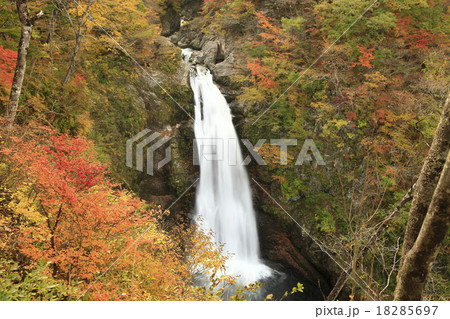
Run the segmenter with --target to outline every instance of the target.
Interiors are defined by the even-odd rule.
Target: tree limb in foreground
[[[414,184],[387,218],[385,219],[360,252],[357,258],[358,260],[362,259],[379,236],[388,225],[390,221],[394,218],[404,205],[412,199],[412,193],[416,185]],[[326,299],[329,301],[335,300],[344,286],[348,279],[352,270],[351,264],[342,272],[337,281],[334,287]]]

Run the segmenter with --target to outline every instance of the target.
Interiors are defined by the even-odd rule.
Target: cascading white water
[[[195,98],[195,120],[194,129],[197,142],[198,158],[200,166],[200,181],[196,196],[196,216],[202,219],[202,227],[207,231],[211,229],[215,235],[215,241],[224,245],[224,251],[233,254],[227,262],[227,274],[238,276],[240,284],[247,284],[271,275],[271,269],[263,264],[259,257],[259,243],[249,181],[245,167],[242,163],[243,159],[236,132],[232,122],[232,117],[230,109],[224,97],[214,83],[209,70],[202,66],[197,66],[195,71],[191,72],[190,82]],[[183,54],[188,60],[192,51],[184,50]]]

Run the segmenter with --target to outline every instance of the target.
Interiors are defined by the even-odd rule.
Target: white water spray
[[[240,284],[247,284],[271,275],[271,269],[263,264],[259,257],[259,243],[254,209],[252,203],[251,191],[248,176],[244,165],[237,135],[233,125],[231,111],[224,97],[214,83],[209,70],[202,66],[196,66],[196,72],[192,70],[190,81],[195,100],[195,120],[194,129],[197,142],[198,156],[200,167],[200,181],[196,196],[196,216],[202,218],[205,231],[213,230],[216,242],[224,244],[224,251],[233,254],[227,262],[227,274],[238,276]],[[192,51],[184,49],[183,54],[188,60]]]

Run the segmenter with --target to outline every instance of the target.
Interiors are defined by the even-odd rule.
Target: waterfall
[[[250,185],[245,166],[242,164],[243,160],[237,134],[233,125],[231,111],[223,95],[214,83],[209,70],[202,66],[198,65],[195,70],[191,70],[190,81],[195,100],[195,117],[194,130],[197,143],[198,157],[198,162],[200,166],[200,180],[196,196],[195,210],[196,218],[202,218],[202,226],[206,231],[212,230],[215,236],[214,240],[218,243],[224,244],[224,252],[232,254],[226,265],[227,269],[226,273],[238,277],[238,281],[242,284],[247,284],[271,275],[271,269],[261,262],[259,254],[259,243],[256,223],[255,212],[253,208]],[[185,49],[183,53],[187,62],[192,51]]]

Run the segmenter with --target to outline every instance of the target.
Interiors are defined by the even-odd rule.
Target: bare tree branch
[[[412,193],[415,187],[415,183],[391,213],[381,224],[376,231],[367,242],[365,246],[359,253],[357,260],[361,260],[379,236],[384,230],[388,225],[390,221],[394,218],[407,202],[409,202],[412,198]],[[344,286],[347,281],[349,277],[349,273],[352,271],[352,267],[348,266],[341,274],[336,283],[333,289],[328,296],[327,299],[329,301],[335,300]]]

